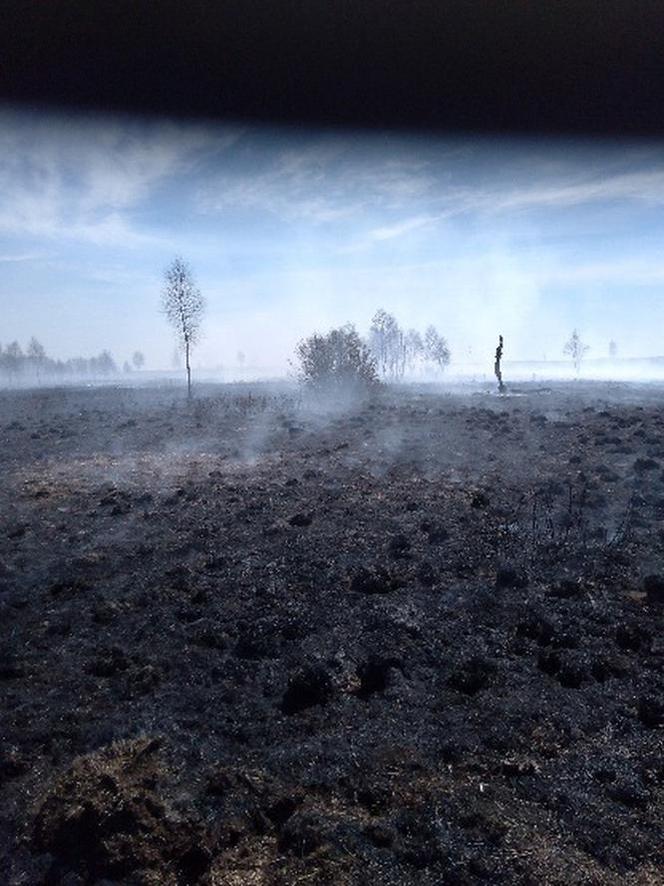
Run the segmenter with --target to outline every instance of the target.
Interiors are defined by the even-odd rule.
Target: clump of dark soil
[[[375,693],[384,692],[389,683],[392,669],[402,669],[402,662],[397,658],[378,655],[372,655],[366,661],[362,662],[358,669],[358,676],[360,680],[360,686],[357,692],[359,697],[367,699]]]
[[[352,577],[350,585],[352,590],[364,594],[386,594],[396,590],[402,586],[403,582],[386,568],[380,565],[368,567],[360,567]]]
[[[497,569],[496,578],[496,588],[525,588],[528,584],[528,577],[524,570],[515,567],[509,564],[504,564]]]
[[[50,880],[71,871],[77,871],[89,882],[108,878],[123,879],[139,873],[145,875],[151,872],[165,883],[197,882],[209,869],[211,858],[200,822],[184,819],[159,793],[159,782],[164,776],[156,740],[146,738],[114,744],[104,750],[76,759],[68,770],[56,780],[36,814],[33,828],[32,843],[38,852],[48,853],[52,859]]]
[[[645,577],[643,584],[648,602],[652,604],[664,606],[664,576],[660,575],[650,575]]]
[[[281,703],[281,709],[285,714],[292,715],[312,707],[326,704],[330,699],[333,693],[333,684],[329,673],[321,664],[307,666],[299,671],[290,678]]]
[[[661,727],[664,723],[664,703],[661,698],[653,697],[647,697],[639,699],[638,710],[639,720],[646,726],[650,728]]]
[[[481,657],[473,657],[469,660],[461,664],[452,674],[449,680],[449,685],[460,692],[472,696],[489,686],[495,673],[495,664]]]

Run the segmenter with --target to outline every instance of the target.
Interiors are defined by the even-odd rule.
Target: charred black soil
[[[173,391],[107,389],[7,392],[0,395],[0,881],[12,884],[466,884],[661,884],[664,880],[664,415],[662,390],[598,384],[560,386],[499,396],[404,390],[343,410],[302,403],[296,393],[265,388],[209,388],[189,404]]]

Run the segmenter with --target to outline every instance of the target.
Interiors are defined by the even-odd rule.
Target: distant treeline
[[[112,375],[118,372],[118,368],[109,350],[103,350],[99,355],[91,357],[77,357],[64,360],[53,359],[47,355],[44,348],[34,336],[28,343],[24,351],[16,340],[4,346],[0,345],[0,376],[6,381],[31,380],[50,377],[81,377],[93,378]]]
[[[451,353],[446,339],[431,324],[427,327],[423,335],[415,329],[402,330],[394,316],[381,308],[374,314],[366,343],[373,357],[377,373],[382,380],[401,381],[408,372],[413,373],[417,367],[425,368],[433,367],[442,372],[451,361]]]

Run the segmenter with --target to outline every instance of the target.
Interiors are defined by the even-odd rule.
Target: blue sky
[[[193,124],[91,116],[67,117],[7,108],[0,110],[0,343],[37,336],[54,357],[96,353],[107,346],[120,362],[141,348],[151,368],[170,367],[175,342],[158,308],[164,268],[177,253],[190,263],[209,306],[195,363],[208,367],[235,363],[237,350],[244,351],[250,364],[284,369],[299,337],[351,320],[363,333],[378,306],[393,311],[404,326],[421,328],[432,322],[447,336],[456,360],[491,358],[498,331],[506,336],[506,355],[513,359],[559,358],[571,329],[577,326],[595,356],[606,356],[609,340],[615,338],[624,357],[664,353],[664,147],[658,143],[415,137]]]

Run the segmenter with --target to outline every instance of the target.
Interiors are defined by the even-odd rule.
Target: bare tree
[[[424,353],[424,343],[421,335],[416,329],[409,329],[405,335],[404,343],[406,363],[410,372],[412,372],[417,362]]]
[[[564,354],[571,357],[577,376],[580,370],[582,361],[590,346],[583,343],[579,335],[578,331],[574,329],[570,338],[565,345],[563,350]]]
[[[404,337],[395,317],[381,308],[374,315],[369,333],[369,346],[375,357],[379,374],[384,378],[399,379],[403,373],[404,361]]]
[[[117,372],[117,366],[110,352],[105,348],[98,356],[90,359],[90,363],[93,374],[102,374],[109,375]]]
[[[10,375],[14,375],[20,371],[24,359],[24,355],[19,343],[16,341],[8,343],[5,348],[3,356],[3,361]]]
[[[5,349],[5,355],[9,357],[13,360],[18,360],[22,359],[24,355],[19,343],[17,341],[13,341],[8,344]]]
[[[184,351],[187,376],[188,396],[191,397],[191,377],[190,354],[192,348],[200,338],[200,327],[205,305],[204,299],[194,282],[191,269],[180,257],[176,257],[165,272],[165,284],[162,295],[162,305],[164,312],[175,331],[180,348]]]
[[[42,344],[33,336],[32,336],[27,346],[26,355],[35,371],[38,381],[40,377],[42,368],[46,360],[46,353]]]
[[[372,320],[368,339],[370,348],[374,356],[378,371],[382,377],[386,376],[388,363],[388,340],[387,329],[390,315],[383,309],[379,309],[375,314]]]
[[[451,356],[449,347],[445,338],[439,334],[433,325],[429,325],[425,331],[424,340],[424,353],[426,360],[435,364],[442,372],[450,362]]]
[[[45,349],[37,339],[33,336],[32,336],[27,346],[26,354],[31,360],[38,361],[43,361],[46,355]]]
[[[608,348],[610,360],[616,360],[618,353],[618,346],[615,340],[610,340]]]
[[[137,350],[134,353],[132,357],[132,362],[135,369],[139,371],[143,367],[145,362],[145,358],[142,352]]]

